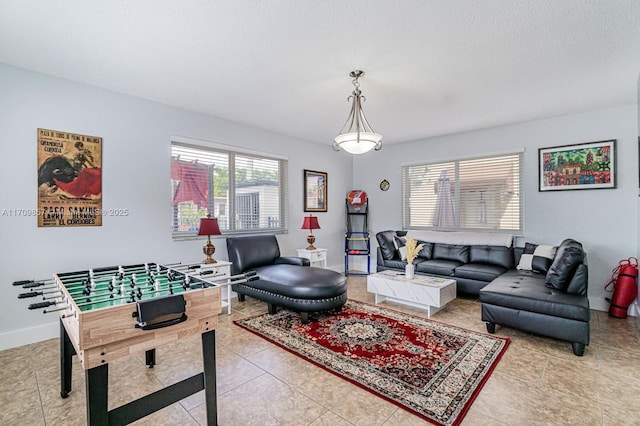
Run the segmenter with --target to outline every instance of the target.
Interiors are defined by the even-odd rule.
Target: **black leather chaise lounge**
[[[308,259],[297,257],[281,257],[277,238],[273,235],[227,237],[227,246],[232,275],[251,271],[255,271],[259,279],[241,284],[232,285],[232,290],[236,292],[240,302],[245,301],[245,295],[267,302],[269,313],[275,314],[277,305],[300,313],[303,324],[309,323],[309,313],[330,310],[340,310],[347,300],[347,278],[337,272],[326,269],[311,267]]]

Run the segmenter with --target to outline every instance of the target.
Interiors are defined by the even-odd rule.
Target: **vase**
[[[412,279],[414,278],[415,270],[415,265],[412,263],[408,263],[405,267],[405,275],[407,279]]]

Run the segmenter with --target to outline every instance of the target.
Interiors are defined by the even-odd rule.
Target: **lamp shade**
[[[222,235],[218,223],[218,219],[216,218],[206,217],[208,218],[200,218],[200,224],[198,232],[198,235]]]
[[[335,143],[342,149],[352,154],[363,154],[375,148],[381,141],[382,137],[380,134],[372,132],[353,132],[338,135],[335,139]]]
[[[307,229],[311,230],[316,229],[321,229],[319,224],[318,222],[318,218],[314,216],[307,216],[309,217],[305,217],[302,225],[301,229]]]

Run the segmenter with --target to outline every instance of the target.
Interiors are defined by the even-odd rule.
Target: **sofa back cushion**
[[[469,246],[435,243],[433,247],[433,254],[432,258],[435,259],[453,260],[465,263],[469,263]]]
[[[587,296],[588,286],[588,268],[586,263],[583,263],[578,266],[567,288],[566,292],[570,294],[574,294],[582,296]]]
[[[469,261],[472,263],[480,263],[501,266],[507,269],[511,269],[514,264],[514,260],[513,249],[501,246],[470,246],[469,257]]]
[[[248,271],[262,266],[275,264],[276,259],[280,257],[279,246],[275,235],[260,235],[254,236],[229,237],[226,241],[229,260],[232,264],[231,269],[232,275]]]
[[[524,249],[524,247],[513,247],[514,261],[514,265],[518,265],[521,259]]]
[[[407,231],[401,231],[387,230],[376,233],[376,237],[381,253],[384,260],[390,260],[399,258],[399,253],[398,238],[403,238],[407,235]],[[401,244],[404,245],[404,242]]]
[[[400,258],[403,262],[407,260],[407,252],[406,248],[407,240],[410,236],[394,236],[394,244],[396,248],[396,258]],[[414,240],[416,241],[416,247],[422,244],[423,246],[418,253],[417,257],[421,258],[421,260],[432,259],[433,243],[418,240]]]
[[[433,243],[417,240],[417,245],[422,244],[423,244],[423,247],[418,254],[418,257],[426,259],[431,259],[433,256]]]
[[[385,231],[381,231],[376,234],[376,238],[384,260],[390,260],[394,258],[396,254],[396,248],[394,244],[394,238],[397,236],[396,231],[390,230]]]
[[[561,243],[556,252],[553,262],[546,275],[545,283],[547,287],[566,292],[579,265],[583,263],[585,255],[581,244],[573,239],[566,239]]]

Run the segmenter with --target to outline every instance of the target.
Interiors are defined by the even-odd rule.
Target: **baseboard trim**
[[[589,297],[590,310],[591,309],[606,312],[608,312],[610,305],[604,298],[597,298]],[[628,316],[640,316],[640,307],[636,301],[628,308]]]
[[[344,265],[330,265],[325,268],[328,269],[341,273],[344,273]]]
[[[589,297],[589,303],[590,309],[594,310],[603,311],[607,312],[609,308],[609,304],[605,299],[597,297]]]
[[[51,323],[39,326],[21,329],[4,333],[0,333],[0,350],[4,350],[50,339],[59,337],[59,323],[56,322]]]
[[[0,351],[46,340],[59,337],[59,322],[54,322],[49,324],[12,331],[4,333],[0,333]],[[590,309],[607,312],[609,308],[609,304],[604,298],[589,297]],[[634,303],[629,310],[629,316],[640,316],[640,307]],[[341,267],[336,265],[328,268],[340,272]],[[237,297],[234,291],[232,298]]]

